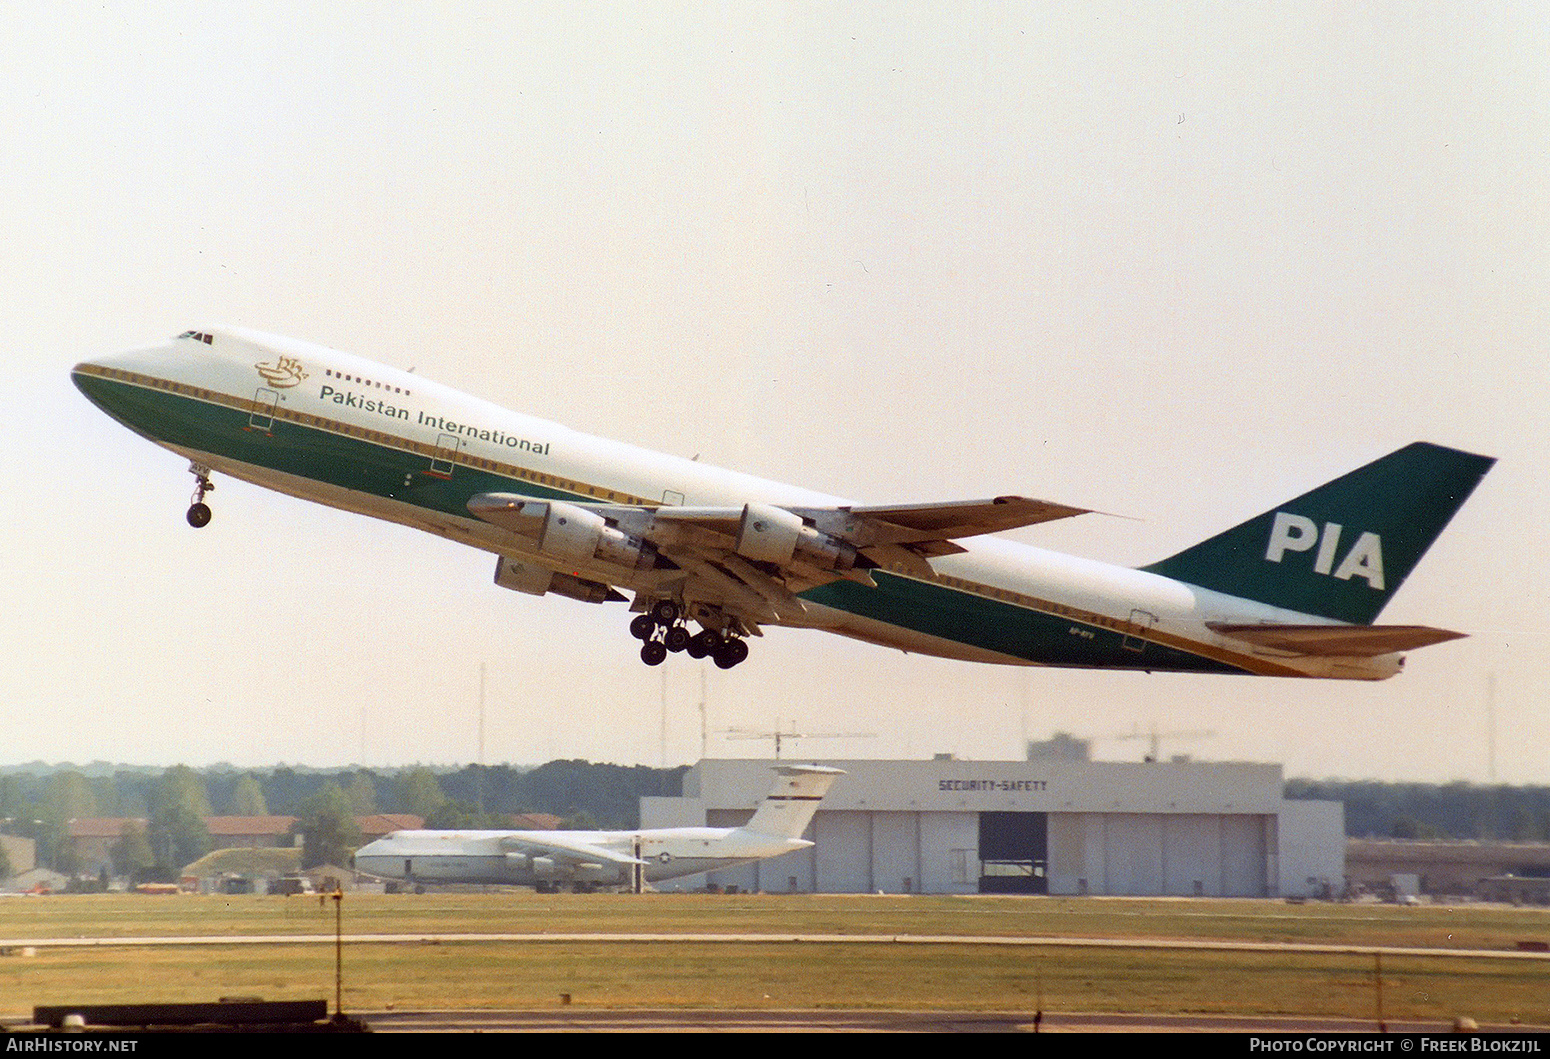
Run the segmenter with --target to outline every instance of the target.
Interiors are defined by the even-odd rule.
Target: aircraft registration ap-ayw
[[[412,830],[393,832],[358,849],[354,860],[356,869],[378,876],[421,883],[503,884],[532,885],[544,892],[565,884],[576,887],[641,885],[728,868],[810,847],[814,842],[801,838],[826,792],[844,770],[816,765],[778,765],[776,782],[747,823],[737,828],[681,827],[627,831],[499,831]]]
[[[205,498],[213,470],[305,499],[423,529],[495,554],[495,583],[531,595],[557,594],[590,603],[629,602],[642,659],[653,666],[679,650],[729,669],[748,656],[747,640],[769,625],[813,628],[911,652],[986,663],[1375,680],[1398,673],[1403,652],[1463,635],[1425,626],[1373,624],[1380,612],[1495,460],[1422,441],[1411,444],[1168,558],[1138,569],[1109,565],[986,535],[1085,513],[1085,509],[1018,496],[928,504],[866,505],[586,435],[549,421],[524,416],[408,373],[316,345],[244,330],[188,331],[164,344],[78,363],[72,379],[89,400],[130,429],[190,460],[197,485],[187,521],[200,528],[212,518]]]

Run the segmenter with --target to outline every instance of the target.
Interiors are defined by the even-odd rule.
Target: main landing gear
[[[690,657],[698,659],[710,657],[719,668],[730,669],[748,658],[748,648],[743,639],[731,633],[723,633],[707,627],[697,634],[691,634],[684,622],[683,608],[675,601],[663,599],[654,602],[649,611],[634,618],[630,625],[630,634],[643,641],[640,653],[641,661],[650,666],[660,665],[670,653],[686,652]]]
[[[187,524],[197,529],[208,525],[212,518],[212,510],[203,502],[206,494],[216,488],[210,477],[210,468],[191,462],[189,470],[196,478],[196,488],[191,499],[191,505],[186,514]]]

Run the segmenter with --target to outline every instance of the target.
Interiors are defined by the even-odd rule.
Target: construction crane
[[[1211,730],[1186,730],[1159,732],[1154,723],[1149,732],[1142,732],[1138,728],[1129,733],[1125,733],[1095,737],[1103,740],[1122,741],[1136,739],[1149,739],[1149,749],[1144,761],[1149,762],[1159,761],[1160,751],[1160,739],[1193,739],[1214,738],[1217,734]]]
[[[774,730],[758,730],[739,728],[720,729],[718,734],[723,734],[732,739],[751,739],[774,740],[775,760],[780,760],[782,741],[789,739],[843,739],[876,738],[876,733],[865,732],[839,733],[829,733],[817,732],[801,733],[794,730],[784,731],[778,718]]]

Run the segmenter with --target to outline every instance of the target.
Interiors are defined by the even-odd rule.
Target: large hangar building
[[[1312,896],[1341,891],[1344,877],[1344,812],[1341,803],[1283,799],[1280,765],[1186,761],[1127,763],[1055,760],[984,762],[938,759],[823,761],[847,771],[826,798],[805,835],[816,844],[805,851],[660,887],[690,890],[707,884],[766,892],[1017,893],[1265,897]],[[642,798],[641,827],[741,825],[768,791],[773,760],[701,760],[685,774],[682,798]]]

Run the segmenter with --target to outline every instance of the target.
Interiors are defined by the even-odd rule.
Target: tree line
[[[91,817],[143,818],[144,828],[131,828],[114,850],[116,872],[144,880],[169,878],[211,849],[204,816],[286,815],[299,818],[294,832],[305,836],[304,864],[338,862],[361,841],[353,817],[378,813],[412,813],[434,828],[497,828],[509,826],[509,814],[535,812],[560,816],[563,827],[625,829],[636,827],[641,796],[680,796],[685,766],[668,769],[558,759],[537,767],[496,766],[313,769],[293,767],[242,770],[231,766],[151,768],[96,764],[89,766],[31,764],[0,769],[0,831],[35,839],[39,864],[73,876],[81,867],[68,837],[70,820]],[[1343,802],[1348,837],[1550,841],[1550,787],[1289,779],[1283,789],[1287,798]],[[10,874],[0,849],[0,877]]]
[[[1466,839],[1537,842],[1550,841],[1550,787],[1534,786],[1479,785],[1460,781],[1446,784],[1290,779],[1283,785],[1286,798],[1338,801],[1345,805],[1345,830],[1348,837],[1379,837],[1409,839]]]
[[[265,770],[240,770],[224,765],[197,770],[182,764],[163,770],[114,766],[25,765],[0,771],[0,831],[34,839],[39,864],[71,876],[82,868],[69,837],[69,821],[92,817],[128,817],[146,820],[143,828],[131,827],[113,849],[115,871],[139,880],[168,879],[212,848],[203,817],[281,815],[298,817],[293,833],[304,835],[304,865],[338,861],[360,843],[353,817],[381,813],[408,813],[423,817],[432,828],[508,828],[510,814],[537,812],[559,816],[566,828],[629,828],[637,827],[640,796],[678,796],[686,766],[669,769],[558,760],[532,768],[501,765],[438,770],[430,768],[317,770],[282,766]],[[0,863],[0,877],[10,872]]]

